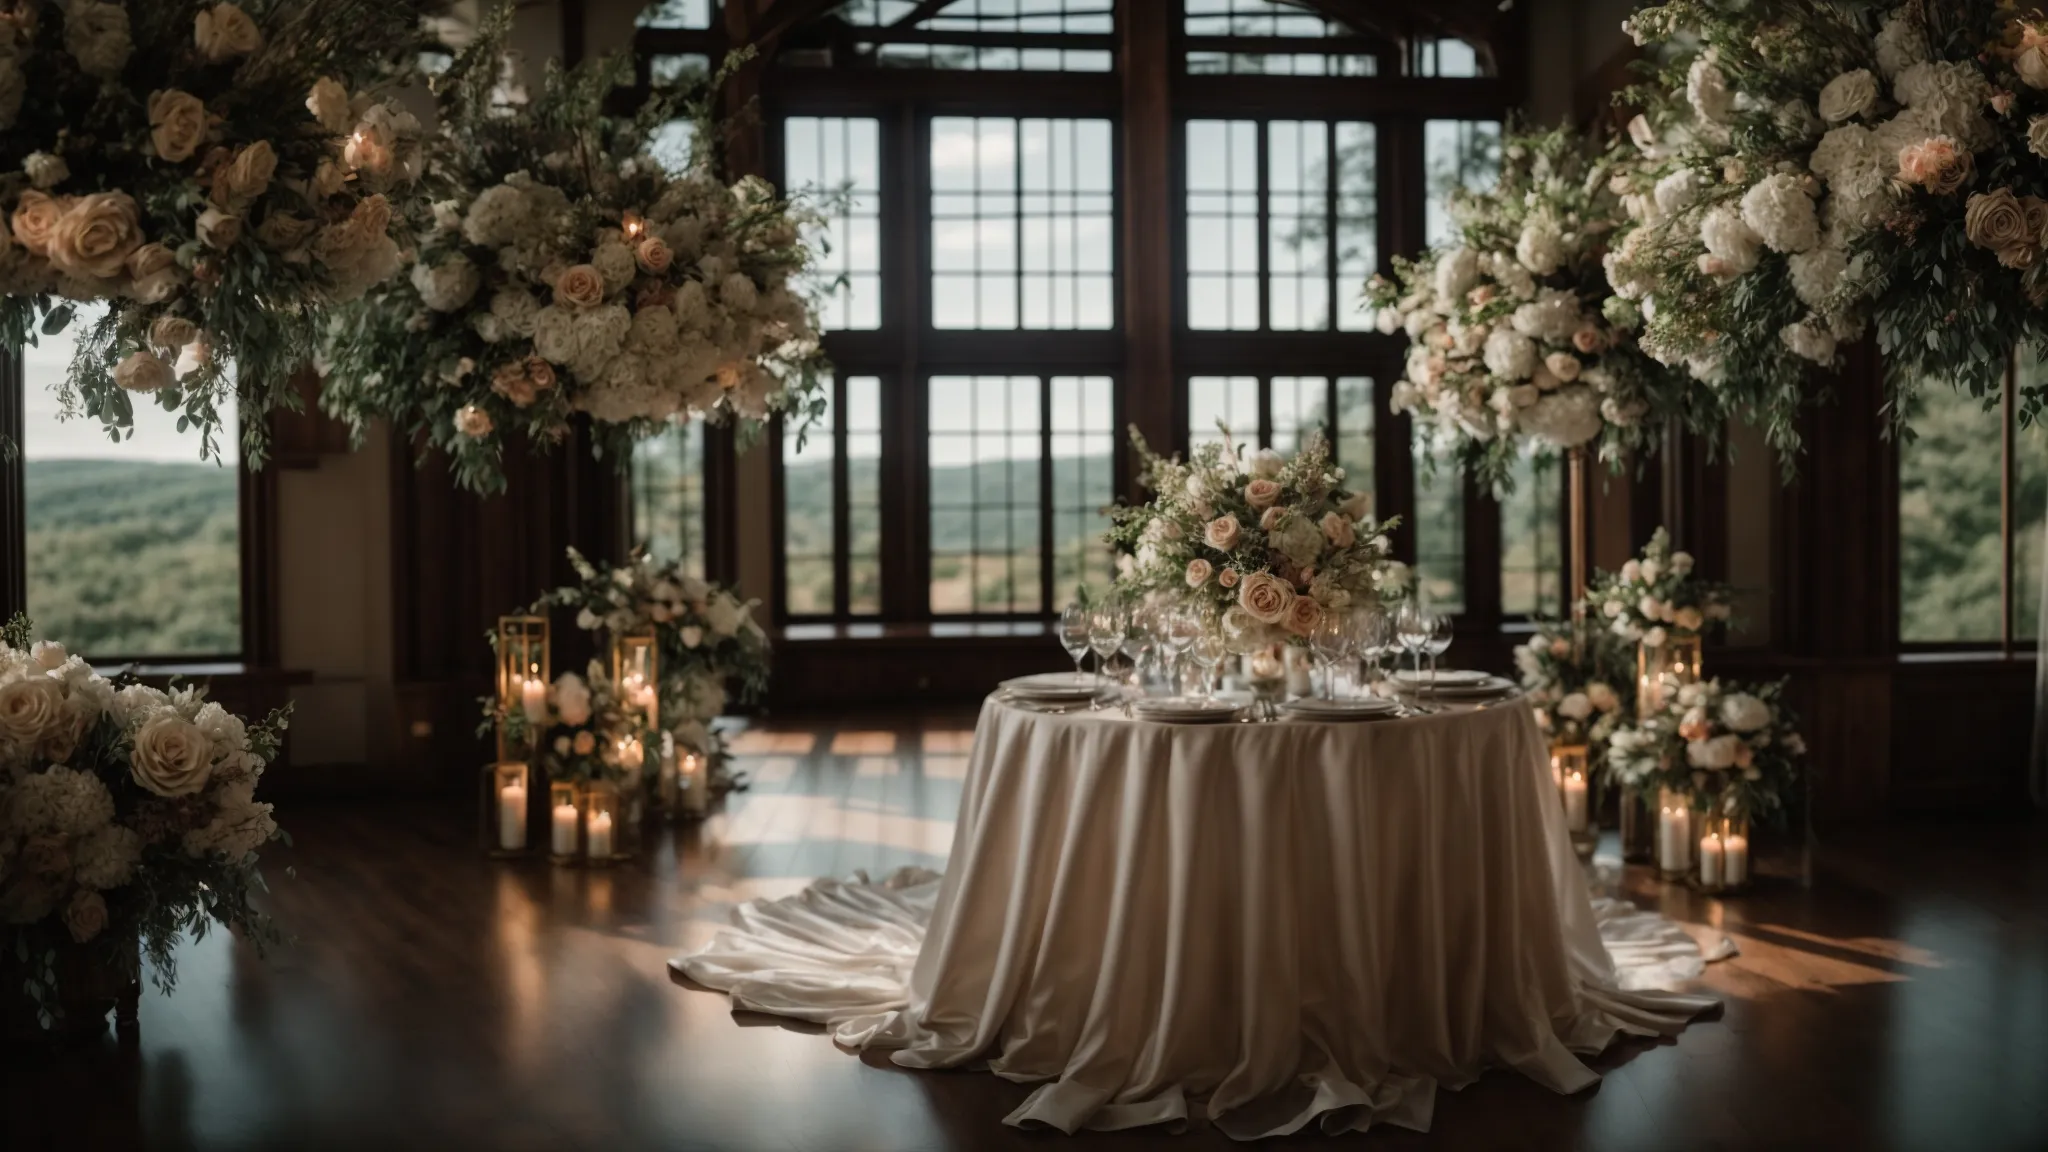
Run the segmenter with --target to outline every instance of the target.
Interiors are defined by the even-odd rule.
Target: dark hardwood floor
[[[878,726],[764,727],[743,738],[753,785],[710,822],[663,838],[637,866],[601,873],[492,862],[473,851],[473,812],[453,806],[301,806],[279,814],[298,843],[272,853],[270,906],[297,942],[265,959],[217,935],[183,949],[178,996],[144,995],[139,1040],[9,1051],[1,1079],[0,1148],[900,1150],[1227,1148],[1213,1129],[1063,1137],[999,1124],[1028,1089],[981,1073],[918,1073],[838,1050],[816,1029],[731,1013],[723,996],[672,981],[664,961],[705,941],[731,901],[795,890],[816,874],[944,864],[972,721],[948,717]],[[1804,886],[1794,854],[1752,895],[1722,903],[1624,875],[1629,895],[1741,946],[1741,957],[1713,966],[1702,984],[1726,998],[1726,1011],[1668,1043],[1624,1043],[1597,1061],[1607,1078],[1596,1090],[1561,1098],[1505,1072],[1439,1100],[1432,1134],[1380,1129],[1344,1143],[1392,1149],[2048,1149],[2048,832],[2039,821],[2015,821],[1860,828],[1826,835]],[[1329,1147],[1329,1138],[1310,1135],[1275,1146]]]

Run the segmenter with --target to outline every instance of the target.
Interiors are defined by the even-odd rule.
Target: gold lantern
[[[497,630],[497,697],[500,717],[507,718],[518,715],[524,718],[527,737],[518,749],[508,749],[504,721],[498,725],[499,760],[511,759],[513,751],[526,751],[537,747],[547,712],[547,687],[551,669],[549,627],[546,617],[519,615],[500,617]]]
[[[619,787],[615,782],[601,780],[592,782],[583,789],[583,844],[585,862],[595,866],[607,866],[622,858],[619,839],[623,833],[623,812]]]
[[[1697,864],[1694,873],[1694,883],[1701,891],[1720,894],[1737,892],[1747,887],[1753,874],[1749,823],[1746,816],[1718,814],[1702,816],[1696,852]]]
[[[1551,748],[1551,767],[1573,848],[1581,860],[1590,860],[1597,848],[1599,832],[1594,810],[1595,792],[1590,765],[1590,748],[1583,744],[1557,744]]]
[[[483,849],[494,857],[522,856],[528,852],[532,841],[529,803],[530,775],[527,763],[520,761],[501,761],[487,766],[483,769],[480,808],[480,838]]]
[[[554,864],[563,866],[572,865],[580,861],[582,850],[582,829],[583,789],[574,781],[552,781],[549,787],[549,839],[550,859]]]
[[[1662,709],[1680,687],[1699,682],[1702,676],[1702,649],[1700,635],[1667,632],[1662,643],[1657,645],[1639,641],[1637,656],[1638,674],[1637,697],[1639,717],[1646,717]]]
[[[655,635],[649,631],[620,634],[614,637],[612,644],[612,676],[615,689],[627,707],[642,712],[647,729],[657,728],[659,721],[658,694],[658,655]]]

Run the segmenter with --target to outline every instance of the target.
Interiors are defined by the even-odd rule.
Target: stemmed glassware
[[[1381,661],[1390,648],[1395,645],[1393,621],[1384,610],[1376,606],[1358,609],[1354,615],[1354,624],[1357,631],[1358,649],[1365,662],[1364,696],[1373,696],[1373,686],[1380,679]]]
[[[1452,645],[1452,618],[1447,614],[1432,614],[1430,625],[1430,632],[1423,646],[1429,660],[1429,688],[1432,696],[1435,688],[1438,658]]]
[[[1183,659],[1190,649],[1203,634],[1202,622],[1192,610],[1183,608],[1166,611],[1160,623],[1160,639],[1169,654],[1168,681],[1176,694],[1181,690]]]
[[[1129,609],[1126,615],[1126,628],[1121,648],[1124,654],[1131,662],[1131,686],[1141,695],[1146,694],[1146,667],[1158,644],[1158,628],[1157,609],[1150,605],[1140,604]]]
[[[1416,598],[1410,598],[1403,603],[1396,615],[1395,624],[1396,636],[1401,647],[1410,654],[1417,679],[1421,678],[1422,658],[1433,629],[1433,617]]]
[[[1214,700],[1215,675],[1229,655],[1229,644],[1218,631],[1204,630],[1195,640],[1190,651],[1191,658],[1201,672],[1203,699]]]
[[[1075,664],[1077,682],[1085,675],[1083,663],[1090,650],[1090,612],[1077,601],[1066,606],[1061,615],[1059,623],[1059,637],[1062,646]]]
[[[1320,617],[1308,636],[1310,649],[1322,671],[1323,681],[1322,699],[1334,700],[1335,669],[1347,654],[1355,651],[1355,637],[1351,619],[1347,614],[1339,612],[1327,612]]]
[[[1125,641],[1128,625],[1127,617],[1120,605],[1104,603],[1093,610],[1088,617],[1088,645],[1097,657],[1097,699],[1091,702],[1091,710],[1099,710],[1102,706],[1100,698],[1106,665],[1110,658],[1116,654]]]

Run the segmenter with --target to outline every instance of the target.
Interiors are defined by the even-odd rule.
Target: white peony
[[[1557,712],[1566,718],[1577,721],[1583,721],[1590,717],[1594,709],[1592,702],[1588,695],[1582,692],[1574,692],[1565,696],[1557,705]]]
[[[1733,732],[1748,733],[1763,729],[1773,721],[1773,715],[1770,706],[1756,696],[1745,693],[1731,693],[1723,698],[1720,708],[1720,717],[1723,724]]]
[[[1812,198],[1806,193],[1799,178],[1791,173],[1776,173],[1766,177],[1746,192],[1741,201],[1741,220],[1775,252],[1802,252],[1817,245],[1820,234],[1818,217]]]
[[[1438,298],[1457,299],[1475,285],[1479,276],[1479,255],[1468,248],[1459,247],[1446,252],[1439,257],[1435,268],[1434,285]]]
[[[1548,394],[1521,413],[1521,423],[1529,433],[1557,446],[1569,448],[1585,443],[1599,434],[1603,426],[1599,396],[1588,386],[1567,387]]]
[[[1692,741],[1687,745],[1687,760],[1692,768],[1707,770],[1726,770],[1734,765],[1740,740],[1737,736],[1724,734],[1709,739]]]
[[[1836,353],[1837,341],[1828,325],[1815,316],[1808,316],[1805,320],[1787,325],[1780,330],[1780,338],[1796,355],[1819,364],[1830,364]]]
[[[1710,254],[1721,260],[1730,272],[1738,275],[1754,269],[1760,257],[1760,237],[1744,220],[1742,214],[1731,205],[1723,204],[1707,212],[1701,222],[1701,241]]]
[[[1654,187],[1654,201],[1660,211],[1666,215],[1675,215],[1691,205],[1697,198],[1702,182],[1696,169],[1681,168],[1661,178]]]
[[[465,307],[476,294],[481,284],[481,276],[475,265],[465,256],[459,253],[438,265],[415,264],[411,274],[411,281],[426,307],[436,312],[449,313]]]
[[[588,684],[574,672],[564,672],[556,680],[553,691],[556,710],[563,723],[571,727],[578,727],[588,722],[592,714],[592,695]]]
[[[1820,117],[1831,124],[1839,123],[1864,114],[1874,105],[1878,95],[1877,79],[1866,69],[1856,69],[1837,76],[1826,84],[1819,95],[1818,108]]]
[[[1537,361],[1537,347],[1532,339],[1508,328],[1495,328],[1487,338],[1483,355],[1484,362],[1489,372],[1498,377],[1511,380],[1527,379],[1533,372]]]
[[[1839,286],[1848,269],[1848,257],[1842,249],[1823,245],[1804,252],[1792,254],[1788,260],[1791,283],[1797,298],[1810,309],[1820,311]]]
[[[1711,57],[1710,52],[1695,59],[1688,73],[1687,88],[1688,101],[1700,119],[1710,124],[1725,124],[1734,108],[1734,95],[1727,87],[1725,78]]]
[[[1524,227],[1516,244],[1515,254],[1521,265],[1537,276],[1547,276],[1557,271],[1563,264],[1566,256],[1562,232],[1551,218],[1541,215],[1532,218]]]

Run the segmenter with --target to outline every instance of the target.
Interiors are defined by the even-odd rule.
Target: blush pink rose
[[[1270,573],[1261,572],[1249,575],[1243,579],[1238,592],[1238,605],[1255,619],[1268,624],[1277,624],[1286,617],[1296,597],[1294,590],[1286,581]]]
[[[1355,543],[1356,535],[1355,526],[1351,520],[1337,511],[1332,511],[1325,514],[1321,521],[1320,526],[1325,538],[1335,547],[1340,549],[1350,547]]]
[[[1239,575],[1235,569],[1225,568],[1219,573],[1217,578],[1220,586],[1226,589],[1235,587],[1239,582]]]
[[[1234,515],[1226,514],[1209,522],[1204,528],[1204,540],[1210,546],[1224,552],[1232,551],[1240,541],[1242,529]]]
[[[1245,486],[1244,495],[1246,500],[1254,509],[1269,509],[1276,504],[1281,494],[1281,486],[1273,480],[1260,478],[1251,481]]]
[[[1269,507],[1262,514],[1260,520],[1260,526],[1263,531],[1272,532],[1279,525],[1286,515],[1285,510],[1278,507]]]
[[[1185,581],[1189,587],[1200,587],[1206,583],[1212,574],[1212,565],[1206,560],[1198,558],[1189,562],[1185,572]]]
[[[1313,598],[1306,596],[1296,596],[1290,604],[1285,614],[1283,625],[1288,632],[1294,635],[1305,637],[1310,634],[1322,618],[1322,608]]]

